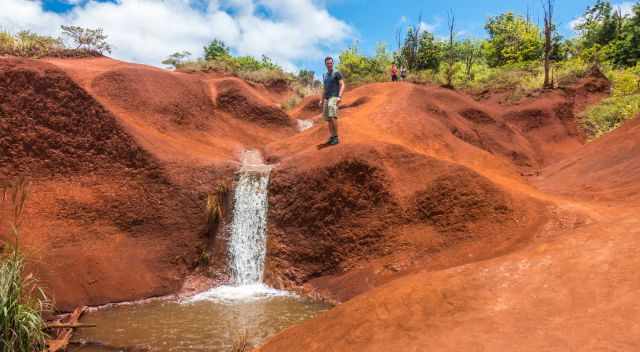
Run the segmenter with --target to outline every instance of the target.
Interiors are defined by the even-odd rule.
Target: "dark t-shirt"
[[[323,75],[324,95],[324,99],[328,99],[332,97],[339,97],[340,86],[339,82],[344,79],[340,72],[334,70],[330,73],[328,72]]]

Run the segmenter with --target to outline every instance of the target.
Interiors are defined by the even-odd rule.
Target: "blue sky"
[[[59,24],[73,24],[88,27],[103,27],[114,47],[113,57],[159,66],[163,58],[176,51],[189,50],[196,57],[202,55],[202,46],[214,37],[224,40],[238,54],[259,56],[266,54],[290,70],[308,68],[319,72],[322,68],[322,60],[325,55],[334,55],[355,42],[364,53],[372,54],[378,42],[385,42],[394,50],[397,31],[417,22],[420,13],[425,26],[439,36],[445,36],[447,12],[453,8],[457,18],[459,37],[485,37],[483,26],[488,17],[509,11],[525,15],[528,7],[534,21],[541,21],[541,5],[539,0],[500,1],[496,0],[475,0],[421,1],[399,0],[391,1],[373,0],[59,0],[0,0],[0,8],[7,10],[0,13],[0,28],[11,30],[31,29],[45,34],[59,35]],[[559,30],[566,38],[574,35],[569,24],[596,0],[556,0],[556,19]],[[613,3],[629,9],[634,1],[616,0]]]

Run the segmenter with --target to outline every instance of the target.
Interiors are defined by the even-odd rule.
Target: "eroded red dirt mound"
[[[257,350],[262,352],[325,351],[369,351],[376,352],[399,351],[565,351],[569,350],[590,351],[608,350],[614,346],[621,351],[636,351],[640,345],[639,324],[640,308],[637,303],[640,287],[637,268],[640,263],[640,223],[634,213],[636,209],[617,209],[613,220],[576,229],[569,235],[557,237],[551,242],[534,246],[510,255],[435,272],[424,271],[398,279],[355,298],[313,319],[286,330]]]
[[[264,125],[292,127],[294,123],[287,114],[280,108],[272,104],[269,104],[255,95],[249,90],[243,87],[244,83],[233,80],[225,80],[217,84],[218,95],[217,93],[216,106],[220,109],[230,114],[234,117],[242,120]]]
[[[192,266],[207,240],[204,234],[206,223],[203,211],[207,192],[224,173],[226,169],[166,168],[136,143],[115,118],[64,73],[53,66],[39,61],[2,59],[0,66],[0,184],[19,175],[28,177],[33,183],[20,239],[24,252],[28,254],[31,266],[56,302],[56,307],[63,310],[86,304],[95,305],[172,293],[178,290],[187,271]],[[8,207],[0,203],[0,235],[7,234]]]
[[[618,129],[587,145],[571,157],[545,169],[542,178],[537,181],[542,189],[555,192],[560,192],[574,197],[607,200],[637,200],[640,196],[640,133],[640,118],[636,117],[626,123]]]
[[[404,252],[404,258],[391,258],[419,266],[425,255],[459,250],[464,246],[468,257],[489,257],[513,245],[524,237],[515,234],[514,229],[532,226],[538,215],[532,214],[526,206],[515,204],[513,196],[477,173],[465,167],[413,153],[399,146],[382,144],[376,146],[355,144],[341,147],[317,154],[312,162],[307,162],[306,155],[289,159],[273,171],[270,191],[268,281],[278,285],[301,284],[315,278],[343,274],[372,260]],[[338,300],[348,299],[370,286],[350,287],[347,292],[324,281],[315,286],[330,289],[329,296]],[[455,265],[464,257],[443,262],[437,261],[440,266]]]
[[[213,120],[215,115],[214,107],[207,86],[203,81],[184,75],[179,77],[171,73],[143,67],[113,69],[100,75],[93,80],[92,87],[95,93],[128,112],[132,112],[149,118],[153,122],[165,125],[169,123],[182,126],[190,126],[196,128],[204,128],[207,122]]]
[[[448,233],[452,235],[464,236],[471,232],[470,226],[479,221],[488,221],[500,223],[508,220],[513,211],[511,201],[507,195],[495,185],[485,178],[470,170],[463,168],[457,168],[446,174],[436,178],[429,184],[425,190],[416,194],[416,217],[432,225],[440,232]]]
[[[0,175],[6,176],[19,174],[33,176],[46,176],[81,172],[99,172],[115,164],[122,168],[145,168],[152,164],[148,156],[117,123],[114,117],[61,71],[50,65],[34,61],[3,59],[0,63],[0,152]]]

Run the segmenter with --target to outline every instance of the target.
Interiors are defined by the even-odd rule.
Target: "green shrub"
[[[3,52],[8,52],[13,51],[13,50],[16,45],[16,40],[12,34],[8,32],[4,31],[0,31],[0,53]]]
[[[209,61],[202,59],[198,59],[190,61],[181,61],[175,66],[177,70],[184,72],[222,72],[233,73],[234,69],[227,61],[223,60]]]
[[[554,68],[553,73],[554,79],[557,86],[564,86],[572,84],[576,82],[580,79],[586,76],[591,69],[593,65],[586,62],[580,58],[577,57],[572,59],[564,61],[554,64]]]
[[[42,290],[37,285],[37,281],[30,275],[24,277],[24,259],[19,250],[18,246],[20,222],[28,194],[28,184],[23,178],[13,185],[2,187],[0,194],[0,202],[9,203],[12,217],[9,225],[13,233],[7,237],[14,237],[15,241],[14,247],[10,249],[8,254],[0,253],[0,348],[2,352],[30,352],[44,350],[46,336],[44,332],[45,324],[42,318],[41,313],[48,308],[48,301]]]
[[[53,57],[90,57],[101,56],[103,52],[110,52],[109,44],[105,41],[106,37],[101,30],[91,30],[78,27],[69,27],[76,31],[74,35],[76,35],[73,40],[77,47],[71,48],[66,47],[61,39],[42,35],[29,31],[22,31],[14,34],[4,31],[0,32],[0,55],[7,55],[32,58]]]
[[[241,70],[235,73],[237,76],[245,80],[258,83],[268,83],[278,81],[285,81],[289,82],[292,78],[290,74],[278,69],[266,69],[262,69],[254,70]]]
[[[595,138],[599,137],[619,127],[625,120],[633,118],[640,114],[640,94],[624,96],[614,96],[606,99],[594,106],[590,107],[581,115],[582,119],[582,125],[591,138]]]
[[[438,72],[428,69],[422,70],[415,72],[409,72],[406,79],[407,81],[419,84],[442,84]]]
[[[12,254],[0,259],[0,343],[3,352],[25,352],[40,351],[44,348],[46,335],[43,331],[45,324],[41,316],[41,312],[46,309],[47,296],[37,287],[37,283],[31,275],[23,279],[24,267],[24,261],[18,250],[14,249]]]
[[[302,98],[297,94],[295,94],[290,97],[283,103],[281,104],[281,108],[286,111],[290,111],[298,105],[299,105],[302,100]]]
[[[35,58],[47,56],[57,51],[64,49],[64,45],[60,39],[47,36],[43,36],[29,31],[21,31],[14,35],[7,32],[0,32],[0,55],[9,55],[25,57],[31,57]]]
[[[609,67],[605,67],[604,72],[612,85],[612,95],[618,97],[626,96],[640,93],[640,63],[636,67],[627,69],[613,69]]]
[[[385,44],[378,44],[375,56],[369,57],[359,52],[358,48],[354,46],[340,53],[337,68],[348,82],[357,84],[364,83],[389,81],[389,73],[393,58],[391,54],[387,50]]]

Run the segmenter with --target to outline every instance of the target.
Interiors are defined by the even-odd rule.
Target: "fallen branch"
[[[79,324],[81,323],[75,324],[66,324],[58,323],[60,324],[53,323],[55,324],[50,324],[46,326],[46,329],[72,329],[90,327],[95,327],[98,325],[94,324]]]
[[[56,339],[48,341],[48,346],[45,352],[53,352],[62,351],[66,350],[71,338],[73,332],[73,328],[61,328],[56,338]],[[54,324],[74,325],[78,325],[78,321],[83,312],[85,311],[86,307],[78,307],[68,316],[65,322],[55,323]]]

